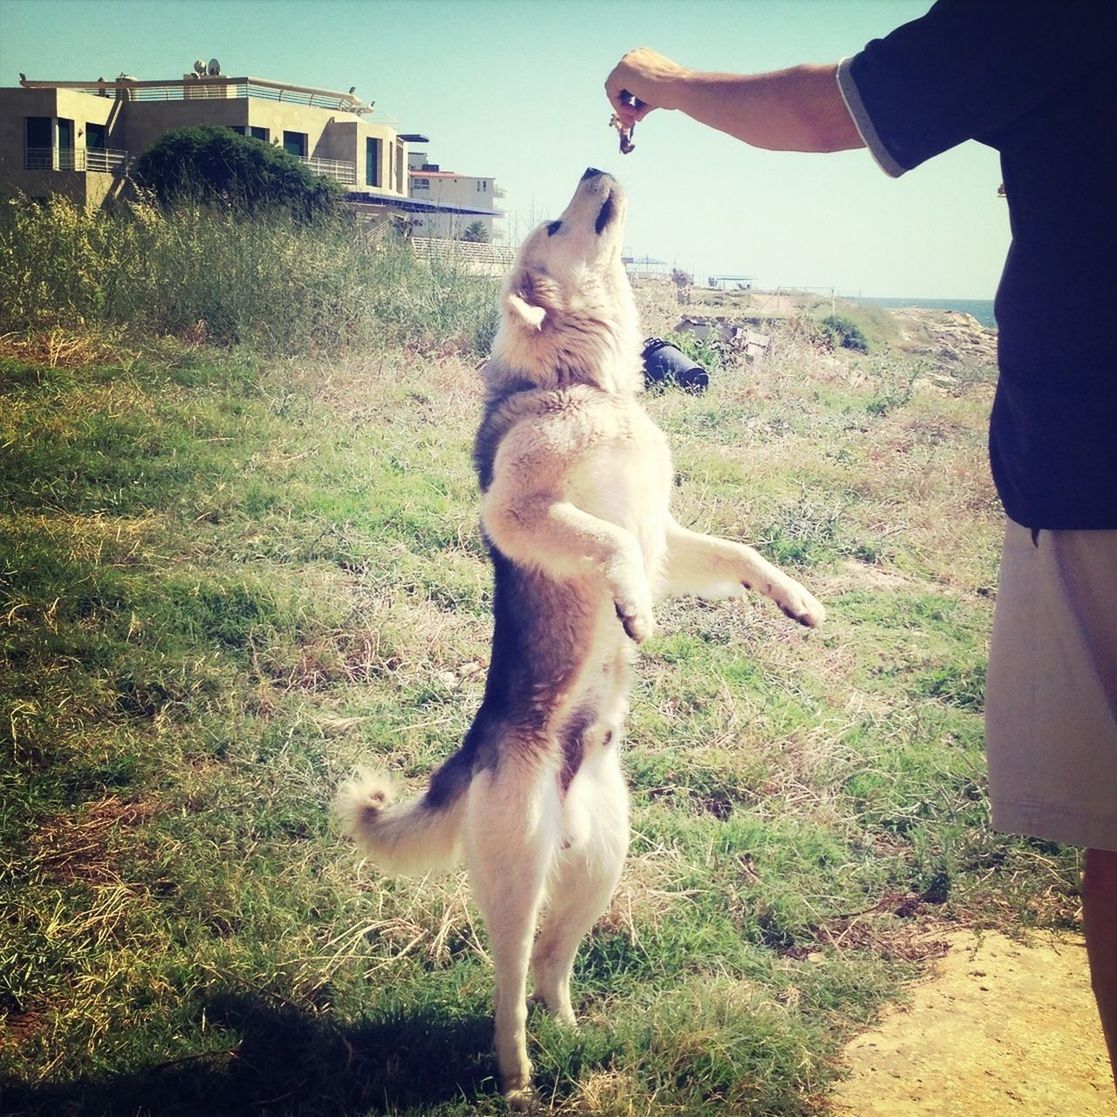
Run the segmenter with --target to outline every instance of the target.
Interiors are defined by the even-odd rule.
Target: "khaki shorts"
[[[1117,531],[1040,531],[1034,542],[1031,531],[1011,521],[1007,523],[987,682],[986,729],[993,828],[1090,848],[1117,850]]]

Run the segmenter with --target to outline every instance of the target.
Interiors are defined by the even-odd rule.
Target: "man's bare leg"
[[[1084,929],[1091,971],[1092,984],[1100,1015],[1116,1087],[1117,1083],[1117,851],[1087,849],[1082,893]]]

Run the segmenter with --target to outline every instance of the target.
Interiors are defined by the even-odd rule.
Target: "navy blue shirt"
[[[1117,0],[939,0],[926,15],[873,42],[839,66],[838,82],[867,146],[887,173],[897,175],[970,138],[999,151],[1013,240],[996,297],[1000,372],[990,425],[990,454],[994,480],[1008,516],[1036,529],[1117,529]]]

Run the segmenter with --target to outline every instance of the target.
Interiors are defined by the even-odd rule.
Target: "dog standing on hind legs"
[[[590,168],[561,217],[538,227],[524,243],[502,290],[500,326],[485,370],[486,404],[474,451],[483,499],[481,521],[494,568],[494,639],[483,702],[459,750],[437,769],[420,799],[397,805],[387,777],[363,770],[339,788],[336,806],[344,827],[387,873],[422,873],[464,860],[489,937],[495,972],[495,1045],[504,1093],[520,1107],[533,1098],[526,1044],[527,983],[530,970],[536,999],[563,1021],[574,1023],[569,980],[578,944],[607,907],[620,875],[628,844],[628,795],[618,760],[634,649],[653,632],[652,599],[665,594],[734,595],[751,588],[773,599],[788,616],[809,627],[821,622],[826,612],[807,590],[744,545],[685,530],[668,512],[674,474],[666,439],[641,407],[642,344],[635,304],[621,258],[626,201],[613,177]]]

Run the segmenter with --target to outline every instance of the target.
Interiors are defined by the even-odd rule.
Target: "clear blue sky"
[[[1000,179],[995,152],[970,142],[896,181],[887,179],[864,150],[823,156],[759,152],[672,113],[658,113],[637,128],[635,153],[620,157],[601,85],[616,59],[631,46],[648,44],[697,69],[753,71],[838,59],[926,9],[931,0],[237,0],[0,0],[0,85],[17,85],[20,70],[35,79],[92,79],[127,72],[145,80],[182,76],[197,58],[219,57],[224,72],[357,91],[410,130],[430,136],[429,157],[447,169],[492,177],[506,190],[507,238],[515,242],[535,223],[562,209],[584,167],[595,165],[619,174],[631,194],[628,251],[659,258],[695,272],[755,274],[760,285],[831,287],[848,294],[991,299],[1009,240],[1005,203],[995,196]]]

